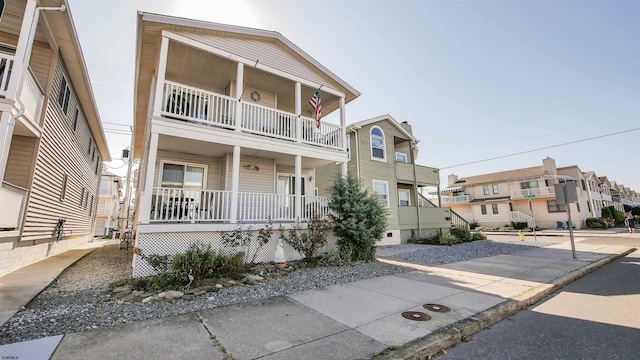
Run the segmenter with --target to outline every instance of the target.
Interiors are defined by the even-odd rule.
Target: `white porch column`
[[[342,148],[345,153],[347,151],[346,146],[347,143],[346,138],[346,122],[345,103],[345,99],[346,98],[342,97],[339,99],[340,115],[341,136],[342,138]],[[341,163],[342,167],[341,171],[343,178],[346,178],[348,172],[347,163],[346,161]]]
[[[301,155],[296,155],[295,160],[295,176],[296,180],[294,185],[295,189],[295,196],[294,200],[295,216],[296,222],[300,221],[302,213],[301,209],[302,205],[302,195],[301,166]]]
[[[295,106],[296,122],[295,127],[296,125],[296,134],[297,142],[301,144],[302,138],[302,130],[301,107],[301,83],[296,81],[295,88]]]
[[[231,223],[237,223],[238,209],[239,175],[240,161],[241,149],[239,145],[235,145],[233,148],[232,171],[232,177],[231,184],[232,182],[231,192],[232,190],[231,199],[231,212],[230,210]]]
[[[139,223],[144,224],[148,224],[150,219],[150,215],[153,191],[153,185],[157,156],[159,134],[152,131],[150,138],[145,173],[145,180],[144,187],[140,193],[141,197],[140,201],[138,202],[139,208],[138,215]],[[128,207],[128,204],[124,205]]]
[[[236,97],[238,101],[236,104],[235,119],[235,131],[240,132],[242,124],[242,100],[241,98],[243,93],[244,87],[244,82],[243,78],[244,72],[244,64],[239,61],[237,65],[236,86]],[[234,151],[235,154],[235,148]]]
[[[153,113],[154,116],[159,116],[161,115],[163,99],[165,76],[166,76],[166,67],[167,61],[169,40],[167,37],[163,36],[161,41],[161,45],[156,80],[155,96],[154,100]]]

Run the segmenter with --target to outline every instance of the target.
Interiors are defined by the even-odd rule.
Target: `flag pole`
[[[255,69],[256,69],[257,65],[258,65],[259,59],[257,59],[256,62],[253,67],[248,79],[244,85],[243,88],[240,98],[237,100],[241,101],[241,100],[246,89],[246,88],[250,82]]]

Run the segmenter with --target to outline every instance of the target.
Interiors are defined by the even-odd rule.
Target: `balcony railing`
[[[603,198],[602,194],[598,191],[590,191],[590,198],[593,199],[598,200],[602,200]]]
[[[235,98],[187,86],[173,82],[167,81],[165,82],[161,114],[166,117],[207,125],[233,129],[239,126],[241,131],[258,135],[295,142],[299,140],[303,143],[334,149],[342,150],[344,142],[342,130],[339,125],[323,122],[318,129],[315,120],[272,108],[245,102],[239,103]],[[236,121],[236,105],[241,103],[242,121]]]
[[[30,121],[37,124],[38,123],[44,99],[44,92],[36,80],[31,70],[27,68],[26,75],[21,90],[20,100],[24,106],[24,116]],[[17,74],[19,69],[15,69],[15,63],[13,55],[0,55],[0,97],[7,98],[16,95],[7,93],[12,74]]]
[[[2,54],[0,57],[0,96],[3,98],[7,96],[7,92],[9,84],[11,74],[14,62],[14,56],[10,55]]]
[[[541,197],[555,197],[555,187],[541,187],[539,188],[517,189],[511,189],[510,195],[512,199],[519,199]]]
[[[24,189],[8,183],[7,182],[3,182],[0,188],[0,203],[3,205],[0,208],[0,229],[15,229],[19,227],[24,213],[28,191],[27,189]]]
[[[244,222],[266,221],[270,219],[276,221],[295,221],[295,195],[288,195],[265,193],[254,193],[242,192],[238,193],[237,219],[231,219],[231,192],[220,190],[201,190],[155,187],[152,199],[150,222],[176,223],[181,222],[193,223],[208,222],[229,222],[233,220]],[[316,196],[302,196],[301,220],[307,220],[315,216],[322,218],[328,216],[328,198]]]
[[[469,195],[459,195],[455,196],[443,196],[441,197],[442,205],[464,204],[468,204],[469,202]]]

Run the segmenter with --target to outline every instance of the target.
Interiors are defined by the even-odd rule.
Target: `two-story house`
[[[106,236],[110,235],[113,229],[117,229],[119,225],[118,221],[121,215],[120,208],[120,200],[122,196],[122,182],[120,176],[103,169],[101,178],[98,202],[96,213],[96,219],[94,233],[95,236]]]
[[[555,159],[545,158],[542,166],[511,170],[462,178],[449,174],[449,186],[441,191],[441,199],[443,206],[450,207],[470,222],[474,222],[481,226],[498,227],[509,225],[513,222],[527,222],[530,227],[549,228],[558,228],[558,223],[567,224],[566,205],[557,203],[554,186],[558,183],[565,182],[577,187],[578,203],[571,203],[572,222],[577,228],[584,227],[584,220],[591,215],[591,210],[588,206],[589,196],[587,190],[581,190],[586,178],[577,167],[556,168]]]
[[[184,251],[190,244],[209,244],[215,249],[220,248],[224,233],[236,229],[247,230],[249,225],[255,229],[269,220],[286,228],[295,222],[327,214],[327,198],[315,195],[316,168],[329,164],[341,163],[345,175],[348,158],[345,140],[345,105],[359,96],[359,92],[277,32],[200,21],[140,12],[138,18],[134,99],[134,133],[133,158],[141,160],[135,198],[135,219],[136,246],[146,254],[166,254]],[[142,276],[153,271],[141,257],[134,257],[134,276]],[[256,261],[272,261],[276,240],[267,243]],[[335,112],[338,124],[326,121],[323,117]]]
[[[456,216],[447,208],[442,208],[423,197],[421,189],[427,187],[439,187],[439,169],[415,164],[418,154],[417,139],[413,136],[411,126],[406,122],[399,123],[389,115],[383,115],[354,123],[347,127],[347,145],[349,150],[348,173],[361,181],[362,185],[377,193],[384,206],[388,208],[389,222],[385,236],[379,244],[384,245],[405,243],[409,240],[431,236],[444,229],[449,229]],[[341,167],[334,165],[327,165],[317,172],[317,186],[319,195],[328,195],[329,188],[335,177],[341,175]],[[468,226],[463,219],[459,219],[459,226]]]
[[[109,160],[109,154],[86,68],[68,5],[62,0],[9,0],[5,2],[0,27],[0,179],[2,183],[0,190],[0,275],[89,241],[93,238],[93,230],[102,162]]]

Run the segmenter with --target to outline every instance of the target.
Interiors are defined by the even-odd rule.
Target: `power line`
[[[476,161],[469,162],[450,166],[440,168],[440,170],[452,168],[467,165],[483,162],[504,158],[514,156],[547,149],[578,143],[592,140],[607,137],[640,130],[640,128],[631,129],[608,134],[582,139],[564,143],[544,147],[523,151],[509,154]]]

